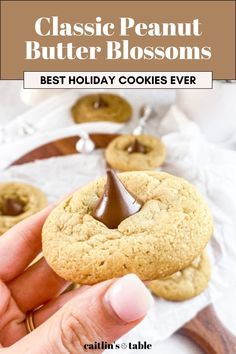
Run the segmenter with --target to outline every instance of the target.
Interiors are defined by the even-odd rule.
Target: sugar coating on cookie
[[[120,171],[129,171],[148,170],[152,170],[162,165],[165,159],[166,154],[166,150],[165,146],[159,138],[149,135],[141,135],[137,136],[131,135],[123,135],[118,137],[111,141],[107,148],[105,152],[105,156],[108,163],[114,168]],[[129,153],[129,148],[136,138],[144,147],[146,149],[145,153]]]
[[[131,193],[142,201],[143,205],[140,211],[122,221],[116,229],[110,229],[102,223],[91,216],[91,212],[97,203],[103,192],[106,178],[101,178],[85,186],[66,199],[53,210],[45,222],[42,233],[43,251],[46,260],[56,273],[67,280],[82,284],[93,284],[108,279],[121,276],[130,273],[135,273],[143,280],[152,280],[165,277],[185,268],[202,252],[211,236],[213,231],[213,223],[211,214],[205,201],[193,186],[183,179],[166,173],[142,171],[122,173],[118,175],[125,186]]]
[[[208,256],[206,250],[201,255],[196,258],[189,266],[181,271],[179,271],[168,277],[164,279],[160,279],[152,281],[147,285],[155,295],[171,301],[181,301],[193,298],[203,292],[207,288],[211,275],[211,268]]]
[[[42,191],[34,186],[25,183],[17,182],[6,182],[4,183],[0,183],[0,235],[5,232],[13,226],[24,219],[32,215],[42,209],[47,205],[47,201],[46,197]],[[4,209],[5,203],[10,200],[15,201],[19,201],[23,205],[22,211],[17,215],[7,215],[7,213]]]
[[[76,123],[82,123],[98,121],[108,121],[120,123],[124,123],[130,119],[132,115],[132,109],[130,105],[123,97],[117,95],[111,94],[103,93],[101,94],[96,94],[86,95],[78,99],[76,103],[72,107],[71,111],[73,118]]]

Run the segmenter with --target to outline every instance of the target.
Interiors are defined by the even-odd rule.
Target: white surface
[[[166,354],[171,353],[175,350],[176,353],[186,354],[197,353],[201,353],[201,351],[190,343],[175,335],[169,339],[157,344],[153,350],[148,352],[156,353],[160,352]],[[232,291],[229,291],[226,298],[221,300],[216,307],[218,313],[225,324],[227,326],[236,334],[236,325],[235,321],[236,315],[234,299],[236,294],[236,290]],[[16,96],[18,92],[19,83],[15,82],[7,83],[1,82],[0,89],[4,86],[4,89],[1,95],[2,101],[5,96],[8,102],[10,101],[8,96],[14,94],[14,88]],[[2,113],[1,117],[4,117],[4,123],[6,123],[6,116],[10,117],[14,117],[14,113],[17,114],[17,104],[14,96],[14,109],[8,107],[8,105],[0,104],[0,109]],[[169,100],[173,100],[173,96],[171,92],[156,91],[155,95],[159,103],[163,101],[167,102]],[[154,93],[150,94],[150,90],[138,90],[136,102],[144,102],[144,97],[149,98],[154,97]],[[23,111],[22,103],[18,101],[19,113]],[[7,86],[11,86],[8,92]],[[158,317],[158,310],[157,315]],[[1,121],[2,124],[2,118]]]

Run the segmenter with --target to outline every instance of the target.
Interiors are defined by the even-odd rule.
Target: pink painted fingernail
[[[120,319],[127,323],[134,321],[143,317],[146,315],[150,307],[153,305],[154,301],[150,293],[141,280],[134,274],[129,274],[117,280],[109,289],[106,294],[106,301],[108,301],[113,310]]]

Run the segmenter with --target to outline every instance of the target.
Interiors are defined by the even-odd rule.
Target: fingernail
[[[143,283],[136,275],[132,274],[128,274],[115,282],[108,290],[105,296],[106,300],[112,308],[116,315],[123,321],[127,323],[134,321],[143,317],[146,315],[150,307],[153,305],[154,301],[150,293]]]

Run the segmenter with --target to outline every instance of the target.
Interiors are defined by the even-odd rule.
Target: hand
[[[146,314],[152,302],[152,298],[142,282],[134,275],[128,275],[121,278],[106,281],[93,286],[85,286],[63,294],[62,293],[70,284],[59,277],[47,264],[44,258],[29,267],[28,266],[41,250],[41,232],[43,224],[52,207],[49,207],[17,225],[0,237],[0,353],[21,354],[31,353],[38,354],[81,353],[88,352],[88,344],[105,341],[109,343],[114,341],[138,324]],[[26,313],[35,309],[33,318],[36,329],[28,335],[25,321]],[[102,353],[103,350],[93,350],[92,353]]]

